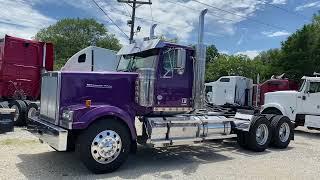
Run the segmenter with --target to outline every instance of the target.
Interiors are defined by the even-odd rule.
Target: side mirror
[[[180,49],[177,49],[177,56],[176,69],[178,70],[178,74],[180,74],[180,75],[184,73],[184,71],[186,63],[186,56],[187,58],[186,50],[182,48],[178,48]]]

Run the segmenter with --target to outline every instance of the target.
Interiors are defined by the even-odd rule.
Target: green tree
[[[281,49],[269,49],[271,50],[261,52],[258,56],[254,58],[254,61],[259,64],[261,64],[258,66],[264,66],[264,71],[261,73],[260,74],[261,80],[265,80],[269,79],[272,75],[279,75],[283,73],[284,71],[282,67],[280,65],[280,61],[282,58],[282,53]]]
[[[36,34],[35,39],[47,42],[53,42],[55,49],[55,69],[58,70],[61,68],[70,57],[80,50],[89,46],[97,46],[113,50],[120,50],[121,46],[118,39],[114,35],[109,33],[104,25],[99,23],[93,19],[78,19],[64,19],[59,21],[55,24],[41,30]]]
[[[305,75],[311,75],[315,72],[320,72],[320,14],[314,16],[312,23],[304,26],[304,27],[291,35],[286,41],[282,43],[282,55],[280,60],[279,65],[290,78],[298,80]]]
[[[206,62],[207,64],[211,63],[218,58],[219,54],[218,50],[215,45],[211,45],[207,47],[207,51]]]
[[[265,77],[268,71],[268,66],[265,66],[265,65],[262,61],[258,60],[251,60],[248,56],[244,55],[232,55],[220,54],[215,61],[212,62],[207,65],[206,76],[206,82],[210,82],[215,81],[222,76],[242,76],[250,78],[254,80],[256,80],[257,75],[260,74],[260,76]]]

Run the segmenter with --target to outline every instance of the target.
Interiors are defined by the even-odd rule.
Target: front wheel
[[[129,133],[126,127],[121,123],[111,119],[105,119],[97,122],[91,126],[83,133],[79,137],[77,143],[76,150],[79,154],[82,161],[87,168],[93,172],[98,174],[112,172],[119,168],[126,160],[129,154],[130,150],[130,145],[131,141]]]

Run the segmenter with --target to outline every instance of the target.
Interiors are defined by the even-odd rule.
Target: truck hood
[[[294,95],[300,93],[297,91],[290,90],[286,91],[278,91],[266,93],[266,95],[270,95],[274,96],[281,95],[279,96],[288,95]]]
[[[281,104],[286,102],[290,102],[295,104],[296,99],[299,93],[298,91],[277,91],[275,92],[270,92],[265,94],[265,105],[271,103],[279,103]]]

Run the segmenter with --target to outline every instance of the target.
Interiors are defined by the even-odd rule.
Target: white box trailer
[[[88,72],[92,71],[96,72],[109,71],[115,71],[118,65],[119,61],[119,57],[117,56],[115,51],[103,48],[92,46],[90,46],[80,51],[71,57],[61,69],[61,71],[75,71]]]
[[[205,84],[206,88],[207,101],[211,104],[219,106],[225,105],[227,104],[243,106],[252,106],[253,80],[245,77],[239,76],[224,76],[220,78],[217,81],[208,83]]]

